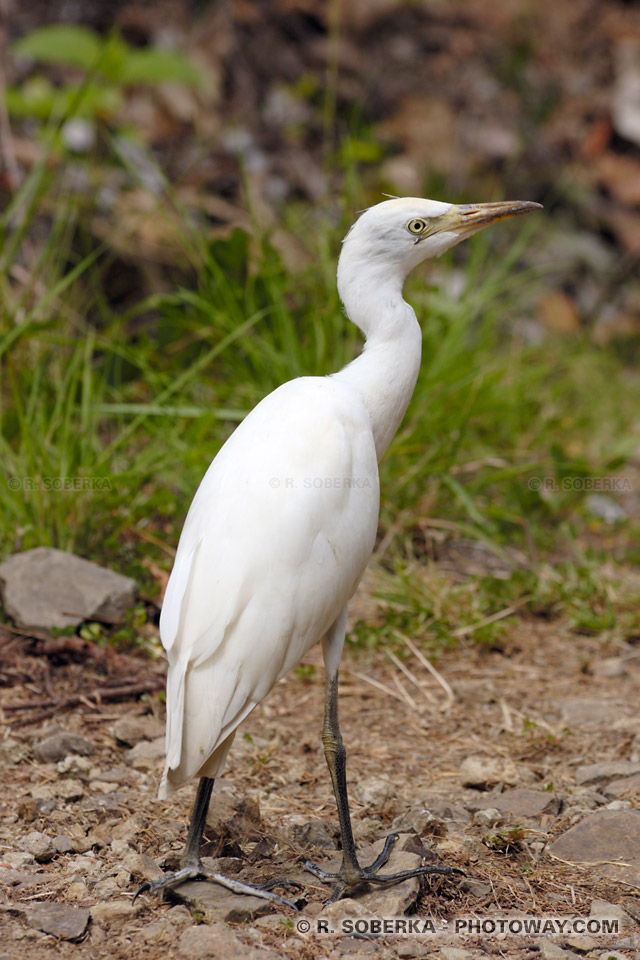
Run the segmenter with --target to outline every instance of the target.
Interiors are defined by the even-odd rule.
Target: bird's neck
[[[402,278],[394,275],[384,282],[359,276],[357,280],[339,283],[340,294],[348,317],[361,328],[366,337],[366,343],[360,356],[333,377],[359,394],[368,413],[375,442],[377,457],[380,460],[400,426],[414,390],[420,368],[422,333],[413,309],[402,297]]]

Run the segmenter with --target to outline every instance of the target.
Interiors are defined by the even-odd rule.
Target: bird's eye
[[[407,225],[408,231],[415,235],[420,234],[426,229],[427,225],[425,220],[416,218],[410,221]]]

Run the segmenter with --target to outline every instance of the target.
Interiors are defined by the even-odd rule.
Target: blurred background
[[[133,575],[151,605],[159,601],[187,507],[207,464],[240,419],[265,393],[294,375],[329,373],[355,355],[361,341],[343,317],[334,284],[341,238],[359,210],[388,194],[428,196],[453,202],[526,199],[544,203],[542,214],[482,234],[417,272],[406,288],[425,329],[423,371],[406,422],[382,466],[383,498],[375,590],[393,598],[385,622],[355,617],[352,638],[374,642],[394,622],[416,635],[429,618],[431,644],[452,641],[455,630],[516,602],[535,615],[562,614],[574,628],[626,640],[640,632],[637,534],[640,511],[640,8],[622,0],[304,0],[97,0],[2,1],[0,133],[0,392],[1,414],[0,551],[4,554],[41,545],[59,546]],[[126,636],[156,635],[144,609]],[[474,633],[494,642],[506,625],[500,617]]]

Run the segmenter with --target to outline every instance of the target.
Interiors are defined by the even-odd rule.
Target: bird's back
[[[169,658],[167,701],[167,763],[160,795],[167,795],[194,775],[213,776],[219,774],[238,723],[263,699],[276,681],[329,629],[352,594],[366,566],[374,544],[379,504],[377,461],[371,428],[364,406],[355,394],[330,378],[302,378],[285,384],[263,400],[235,431],[210,466],[194,498],[182,534],[162,610],[161,637]]]

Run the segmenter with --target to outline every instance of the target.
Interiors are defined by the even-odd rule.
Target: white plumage
[[[362,867],[357,858],[348,808],[345,751],[338,725],[338,668],[344,640],[347,604],[363,574],[375,542],[379,503],[378,464],[403,418],[419,373],[422,335],[414,311],[402,298],[403,279],[416,265],[492,223],[539,208],[537,204],[521,202],[457,206],[418,198],[391,199],[365,211],[346,236],[338,266],[338,289],[348,317],[363,330],[367,342],[360,356],[340,372],[324,378],[306,377],[286,383],[264,399],[239,426],[214,459],[195,496],[181,536],[162,611],[160,627],[169,662],[167,697],[167,758],[159,796],[166,797],[192,777],[200,778],[181,870],[141,887],[155,892],[203,875],[240,893],[256,893],[278,904],[296,905],[270,890],[225,877],[202,864],[199,853],[214,778],[221,772],[238,725],[315,642],[322,641],[327,676],[323,741],[337,805],[342,838],[343,866],[337,874],[327,874],[307,862],[306,867],[323,881],[336,883],[332,900],[367,883],[387,884],[425,873],[453,874],[455,868],[427,865],[387,876],[379,872],[390,852],[393,836],[372,867]]]

